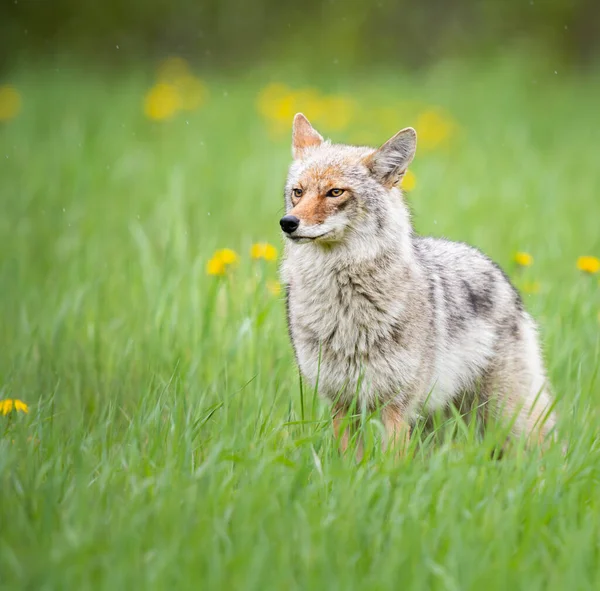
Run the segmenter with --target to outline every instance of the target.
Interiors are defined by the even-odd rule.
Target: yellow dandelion
[[[594,274],[600,272],[600,261],[597,257],[591,256],[580,256],[577,260],[577,268],[582,271],[587,273]]]
[[[277,260],[277,249],[272,245],[268,243],[257,243],[253,244],[250,250],[251,257],[254,259],[263,259],[266,261],[273,261]]]
[[[239,258],[236,252],[228,248],[217,250],[214,254],[214,258],[219,258],[225,265],[229,265],[234,264],[238,262]]]
[[[414,189],[416,185],[416,178],[414,174],[409,170],[407,170],[404,175],[401,182],[401,188],[406,191],[410,191]]]
[[[19,400],[14,400],[14,407],[16,411],[20,411],[25,413],[29,413],[28,405],[25,403]]]
[[[144,103],[144,112],[151,120],[167,120],[174,116],[181,106],[181,99],[179,91],[177,87],[171,84],[162,83],[158,83],[150,89],[146,95]]]
[[[28,405],[20,400],[6,399],[4,400],[0,400],[0,412],[2,415],[6,415],[14,410],[19,412],[28,413]]]
[[[219,276],[224,275],[226,271],[226,267],[224,263],[221,258],[217,257],[212,257],[208,262],[206,266],[206,271],[208,275],[215,276]]]
[[[514,256],[514,260],[519,266],[526,267],[533,265],[534,260],[531,254],[524,252],[517,252]]]
[[[223,275],[227,272],[227,267],[238,262],[239,258],[236,252],[228,248],[217,250],[207,264],[206,269],[207,274],[215,276]]]
[[[272,118],[284,124],[289,123],[297,111],[297,104],[292,93],[281,98],[275,105],[271,117]]]
[[[289,105],[294,115],[299,112],[303,113],[312,121],[318,121],[323,113],[323,102],[320,92],[315,88],[302,88],[299,90],[291,91],[283,97],[284,109],[280,105],[278,114],[283,124],[290,125],[289,112],[286,107]]]
[[[5,400],[0,400],[0,411],[2,415],[6,415],[13,410],[13,400],[11,399],[7,399]]]
[[[266,86],[259,94],[257,98],[257,109],[262,116],[268,119],[272,118],[277,107],[280,101],[286,97],[290,96],[291,91],[286,85],[279,83],[273,83]]]
[[[450,116],[438,108],[433,108],[425,111],[420,114],[417,119],[416,125],[419,141],[419,146],[426,149],[433,149],[437,147],[449,138],[455,130],[456,125]]]
[[[0,121],[7,121],[16,117],[20,112],[22,103],[21,96],[17,89],[13,86],[9,85],[0,86]]]

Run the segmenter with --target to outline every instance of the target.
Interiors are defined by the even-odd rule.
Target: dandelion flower
[[[410,191],[414,189],[416,185],[416,178],[414,174],[409,170],[407,170],[402,179],[401,184],[401,188],[406,191]]]
[[[181,100],[178,88],[172,84],[160,83],[152,87],[146,95],[144,103],[144,111],[147,117],[153,120],[166,120],[172,118],[180,108],[181,104]]]
[[[525,267],[531,266],[533,264],[534,260],[531,254],[524,252],[517,252],[514,257],[515,262],[520,266]]]
[[[577,268],[582,271],[592,274],[598,273],[600,270],[600,261],[597,257],[591,256],[580,256],[577,261]]]
[[[14,400],[14,407],[16,411],[20,411],[25,413],[29,413],[28,405],[25,403],[19,400]]]
[[[278,297],[281,293],[281,285],[278,281],[274,280],[267,280],[266,285],[267,290],[273,295]]]
[[[238,262],[239,258],[236,252],[228,248],[223,249],[215,251],[214,257],[218,258],[226,265],[230,265]]]
[[[232,265],[238,262],[239,258],[236,252],[231,249],[226,248],[224,249],[220,249],[215,252],[213,256],[208,262],[206,268],[207,275],[219,276],[226,274],[227,266]]]
[[[4,400],[0,400],[0,411],[2,415],[6,415],[13,410],[13,400],[11,399],[8,399]]]
[[[2,415],[6,415],[14,410],[19,412],[28,413],[29,410],[28,405],[20,400],[6,399],[4,400],[0,400],[0,412]]]
[[[272,83],[265,87],[259,94],[257,98],[257,110],[267,119],[273,117],[275,111],[278,107],[279,102],[289,96],[291,90],[286,86],[279,83]]]
[[[277,249],[272,245],[268,243],[257,243],[252,245],[250,252],[252,259],[263,259],[266,261],[273,261],[277,260]]]
[[[9,85],[0,86],[0,121],[7,121],[16,117],[20,111],[22,102],[20,94],[15,87]]]
[[[226,271],[226,267],[224,263],[220,258],[215,256],[211,258],[208,262],[206,266],[206,271],[208,275],[215,276],[219,276],[224,275]]]
[[[320,121],[325,119],[323,110],[325,106],[325,103],[322,96],[318,90],[313,88],[305,88],[298,91],[294,92],[293,96],[296,108],[296,111],[304,113],[310,120]]]

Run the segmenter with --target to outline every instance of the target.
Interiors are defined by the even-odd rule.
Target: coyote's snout
[[[550,396],[534,322],[524,309],[521,298],[501,269],[478,250],[462,243],[417,236],[412,229],[409,214],[398,185],[416,153],[417,136],[412,128],[403,129],[377,149],[334,144],[324,140],[303,115],[297,114],[293,123],[292,162],[285,189],[285,214],[279,221],[287,242],[281,276],[287,287],[289,329],[301,373],[334,404],[334,427],[358,396],[359,405],[371,409],[382,407],[382,419],[391,443],[403,442],[417,413],[457,403],[464,394],[477,394],[486,405],[487,412],[512,418],[512,433],[544,437],[554,425]]]

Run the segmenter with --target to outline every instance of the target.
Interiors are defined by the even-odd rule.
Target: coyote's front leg
[[[386,433],[385,439],[383,443],[383,451],[390,449],[399,457],[403,457],[407,451],[410,438],[410,426],[405,420],[401,411],[396,407],[392,405],[387,405],[382,410],[382,420]]]
[[[350,438],[357,430],[357,419],[348,415],[348,408],[336,404],[333,409],[332,417],[333,421],[333,426],[335,437],[338,442],[339,448],[342,454],[346,453],[350,444]],[[356,454],[356,460],[360,462],[364,454],[362,438],[357,441]]]

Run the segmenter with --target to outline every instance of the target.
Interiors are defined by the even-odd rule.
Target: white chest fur
[[[309,265],[303,257],[298,257],[293,263],[293,277],[283,271],[289,287],[288,309],[291,333],[298,362],[303,375],[314,385],[318,382],[320,392],[331,399],[353,397],[357,394],[369,405],[378,394],[390,395],[400,391],[405,384],[413,382],[420,362],[420,356],[413,347],[399,346],[397,342],[398,333],[405,323],[407,309],[405,293],[406,285],[401,289],[403,271],[377,266],[348,266],[338,261],[324,260]]]

